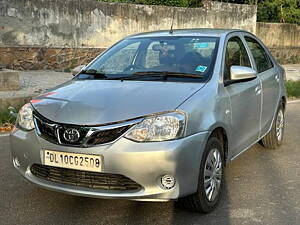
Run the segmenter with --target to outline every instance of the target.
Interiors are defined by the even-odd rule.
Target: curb
[[[297,100],[293,100],[287,101],[287,104],[298,103],[300,102],[300,99],[295,99]]]
[[[28,95],[26,96],[13,97],[5,98],[1,98],[0,101],[0,110],[4,110],[8,108],[9,106],[18,107],[16,106],[21,106],[30,101],[34,96],[35,95]]]
[[[0,132],[0,137],[6,137],[10,135],[10,133],[5,133],[1,134]]]

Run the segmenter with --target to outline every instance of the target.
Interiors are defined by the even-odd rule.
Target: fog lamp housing
[[[163,175],[161,178],[161,184],[164,188],[168,189],[172,189],[175,185],[176,181],[174,177],[170,175]]]

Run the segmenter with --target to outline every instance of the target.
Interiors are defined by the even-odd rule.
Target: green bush
[[[261,1],[258,5],[257,20],[263,22],[276,22],[291,23],[300,24],[300,1],[298,0],[264,0],[266,1]]]
[[[6,124],[14,124],[16,120],[18,111],[20,110],[23,105],[22,103],[21,105],[17,105],[13,107],[9,107],[6,109],[0,110],[0,127],[1,127]],[[10,110],[12,110],[12,113],[10,113]]]
[[[137,0],[141,2],[139,3],[150,5],[157,5],[174,6],[183,7],[187,7],[187,2],[189,1],[185,0]]]
[[[257,16],[257,22],[279,22],[300,24],[300,0],[211,0],[216,1],[230,3],[243,4],[258,5]],[[138,4],[153,5],[160,5],[182,7],[199,7],[203,6],[202,0],[99,0],[97,1],[112,2],[118,2]]]
[[[99,0],[97,1],[112,2],[131,3],[136,4],[155,5],[173,6],[178,7],[201,7],[202,5],[202,1],[200,0]]]
[[[288,97],[294,97],[299,98],[300,96],[300,81],[292,81],[290,80],[286,82],[286,85]]]
[[[7,108],[6,110],[4,110],[0,111],[0,127],[3,126],[3,125],[8,123],[9,124],[14,124],[16,119],[16,117],[12,116]]]
[[[216,1],[243,4],[257,5],[257,21],[260,22],[272,22],[287,23],[291,23],[300,24],[300,0],[213,0]]]

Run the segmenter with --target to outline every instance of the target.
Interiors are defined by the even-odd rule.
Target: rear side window
[[[230,78],[230,67],[235,65],[236,66],[240,66],[251,67],[251,65],[250,60],[244,45],[240,38],[238,37],[233,37],[231,38],[230,38],[227,44],[226,50],[225,63],[224,79],[227,80],[231,79]]]
[[[245,37],[245,39],[250,49],[257,67],[258,73],[264,72],[265,71],[273,67],[273,65],[267,53],[261,45],[255,40],[249,37]]]

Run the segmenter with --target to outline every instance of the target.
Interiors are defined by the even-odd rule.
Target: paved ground
[[[20,71],[20,79],[21,89],[17,91],[1,91],[0,94],[0,98],[14,98],[28,96],[35,96],[41,93],[50,88],[52,88],[72,78],[73,76],[69,73],[62,72],[48,71]]]
[[[288,81],[289,80],[293,80],[295,81],[300,80],[300,64],[291,64],[287,65],[283,65],[283,66],[285,69]]]
[[[269,151],[257,144],[234,161],[229,164],[226,170],[226,187],[219,207],[211,214],[203,215],[186,211],[173,202],[163,203],[146,203],[121,200],[105,200],[71,196],[41,189],[21,178],[11,165],[11,159],[9,151],[8,137],[0,137],[0,225],[23,224],[70,224],[74,225],[93,224],[113,225],[118,224],[154,225],[158,224],[163,225],[184,224],[188,225],[197,224],[215,224],[222,225],[235,224],[240,225],[244,224],[251,225],[259,224],[286,225],[300,225],[300,110],[300,102],[288,104],[287,125],[284,144],[278,150]]]

